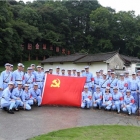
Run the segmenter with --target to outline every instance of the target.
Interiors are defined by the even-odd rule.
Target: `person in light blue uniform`
[[[97,108],[101,109],[102,103],[103,94],[102,93],[100,90],[100,86],[96,86],[96,90],[93,94],[93,107],[95,108],[99,107]]]
[[[130,90],[126,90],[126,95],[124,97],[123,104],[121,106],[123,112],[127,112],[129,116],[130,115],[131,115],[134,102],[134,99],[132,95],[131,96],[131,91]]]
[[[9,82],[8,85],[8,86],[3,92],[1,102],[1,106],[3,110],[4,108],[4,110],[9,112],[7,113],[14,114],[13,110],[16,106],[15,105],[15,100],[11,98],[12,93],[11,92],[12,88],[13,90],[14,83],[13,82]]]
[[[29,89],[34,87],[33,86],[33,85],[35,81],[35,78],[33,74],[32,73],[32,69],[33,68],[29,67],[27,68],[27,72],[24,76],[24,81],[25,83],[23,84],[28,84],[29,85]]]
[[[120,74],[120,80],[118,80],[117,85],[118,88],[120,93],[124,96],[125,96],[126,92],[127,88],[128,90],[128,84],[126,80],[125,82],[124,75],[125,74]]]
[[[61,70],[61,76],[66,76],[65,71],[65,69],[63,67]]]
[[[134,71],[132,74],[132,77],[129,82],[128,89],[132,90],[131,91],[131,95],[134,97],[135,103],[135,104],[138,108],[138,100],[137,93],[139,80],[136,78],[136,74]]]
[[[101,89],[102,93],[105,93],[106,87],[108,86],[109,82],[110,81],[106,78],[107,76],[108,75],[104,73],[102,78],[100,79],[99,84],[99,85]]]
[[[100,71],[96,71],[96,76],[94,78],[94,91],[96,91],[96,86],[99,86],[99,82],[101,78],[100,77]]]
[[[128,84],[128,88],[129,86],[130,79],[129,75],[129,71],[126,71],[124,72],[125,76],[125,80]]]
[[[41,66],[37,66],[37,70],[36,74],[35,81],[38,85],[38,87],[41,91],[42,93],[43,87],[45,76],[44,72],[41,71]]]
[[[107,79],[110,79],[111,77],[111,72],[110,68],[107,72]]]
[[[21,97],[23,102],[23,106],[24,110],[31,110],[31,105],[33,105],[33,99],[31,99],[31,95],[28,88],[29,87],[28,84],[23,85],[25,86],[25,90],[23,92]]]
[[[111,72],[111,78],[109,78],[109,80],[110,92],[113,93],[113,87],[117,86],[118,79],[116,79],[115,74],[115,72]]]
[[[6,62],[5,67],[6,70],[1,73],[0,78],[0,97],[1,99],[3,90],[7,88],[8,87],[8,83],[11,81],[12,81],[12,73],[10,71],[10,65],[12,64],[7,63]]]
[[[23,70],[22,66],[23,68],[23,64],[21,63],[18,64],[18,69],[14,71],[12,75],[13,75],[13,80],[12,80],[15,85],[15,87],[17,87],[17,83],[19,82],[23,82],[21,83],[24,84],[24,74],[22,70]]]
[[[76,77],[82,77],[81,72],[80,74],[80,70],[77,70],[77,74]]]
[[[103,77],[103,73],[104,75],[102,68],[100,71],[100,77],[102,80]]]
[[[92,105],[92,94],[89,90],[88,92],[88,87],[86,84],[84,87],[84,91],[82,93],[82,99],[81,104],[81,108],[88,108],[89,109]]]
[[[137,70],[137,78],[139,82],[140,80],[140,70]]]
[[[112,100],[113,98],[112,103],[112,110],[117,110],[118,115],[120,113],[120,109],[122,104],[123,98],[122,94],[118,91],[118,87],[114,87],[113,89]]]
[[[18,111],[19,109],[19,107],[23,107],[23,103],[21,99],[21,98],[23,91],[22,86],[22,82],[18,82],[17,85],[18,83],[18,87],[14,89],[13,89],[12,93],[11,98],[15,100],[15,106],[16,104],[15,110]]]
[[[31,100],[32,98],[35,104],[38,104],[38,107],[41,107],[42,98],[41,95],[41,91],[42,90],[38,89],[38,84],[36,83],[34,83],[34,87],[29,90],[29,91],[31,95]]]
[[[52,73],[55,75],[61,75],[60,71],[60,67],[58,65],[56,68],[56,72]]]
[[[74,67],[72,70],[72,75],[73,77],[77,77],[76,73],[76,69]]]
[[[94,78],[92,73],[90,72],[89,71],[89,66],[86,66],[85,68],[85,72],[82,73],[82,77],[86,77],[86,81],[85,85],[87,85],[90,92],[91,91],[93,94],[94,86]]]
[[[110,87],[106,87],[105,92],[103,94],[103,100],[102,107],[106,110],[110,110],[112,105],[112,94],[110,92]]]
[[[13,73],[13,65],[11,63],[10,68],[10,72]]]
[[[31,64],[30,66],[32,69],[32,73],[34,76],[35,77],[36,76],[35,65],[36,64]]]

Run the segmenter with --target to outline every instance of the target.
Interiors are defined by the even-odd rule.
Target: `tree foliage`
[[[105,52],[112,51],[120,49],[120,53],[140,57],[140,52],[138,51],[140,47],[140,15],[136,16],[134,11],[129,11],[127,12],[123,11],[117,12],[113,9],[109,7],[103,7],[99,4],[97,0],[92,1],[88,0],[87,1],[79,0],[71,1],[73,0],[54,1],[52,0],[36,1],[24,3],[22,0],[18,2],[14,0],[12,1],[0,1],[0,66],[6,62],[13,62],[21,60],[27,60],[30,52],[31,59],[35,59],[37,57],[42,60],[44,56],[48,57],[52,55],[66,55],[68,50],[72,53],[77,52],[95,53],[100,52]],[[32,50],[27,50],[28,43],[31,43],[33,45]],[[37,43],[40,45],[40,49],[36,51],[35,46]],[[46,44],[46,50],[42,49],[43,44]],[[59,52],[56,51],[56,47],[59,47]],[[65,53],[62,54],[62,49],[65,49]],[[50,50],[50,46],[53,46],[53,50]]]

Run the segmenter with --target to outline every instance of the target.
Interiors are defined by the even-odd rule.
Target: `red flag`
[[[36,47],[36,49],[39,49],[39,44],[37,42]]]
[[[56,52],[59,52],[59,47],[56,47]]]
[[[30,43],[28,43],[28,50],[32,50],[32,44]]]
[[[43,44],[43,48],[45,51],[46,47],[46,44]]]
[[[61,105],[72,106],[76,106],[80,107],[81,105],[81,94],[83,90],[83,89],[86,79],[85,77],[76,77],[60,76],[48,74],[47,76],[46,74],[46,80],[45,80],[43,92],[42,105],[48,104],[53,105]]]

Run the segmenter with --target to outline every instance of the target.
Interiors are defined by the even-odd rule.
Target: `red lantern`
[[[62,54],[65,54],[65,49],[63,47],[62,52]]]
[[[28,50],[32,50],[32,44],[30,43],[28,43]]]
[[[56,47],[56,52],[59,52],[59,47]]]
[[[46,50],[46,44],[43,44],[43,49]]]
[[[37,42],[36,47],[36,49],[39,49],[39,44]]]
[[[51,44],[50,49],[51,50],[53,50],[53,46]]]
[[[68,50],[67,54],[70,55],[70,51]]]

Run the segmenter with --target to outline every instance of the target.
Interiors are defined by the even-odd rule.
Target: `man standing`
[[[34,103],[34,104],[38,104],[38,107],[41,107],[41,103],[42,99],[41,95],[41,91],[42,90],[38,89],[38,84],[36,83],[34,83],[34,87],[29,90],[29,91],[31,95],[31,99],[33,99]]]
[[[8,85],[8,86],[3,92],[1,102],[1,107],[6,111],[8,111],[8,113],[13,114],[14,114],[13,110],[11,109],[15,108],[15,100],[11,98],[11,90],[13,89],[14,83],[13,82],[9,82]]]
[[[68,69],[67,72],[68,73],[67,76],[72,76],[71,71],[71,69]]]
[[[113,87],[117,86],[118,79],[116,79],[115,74],[115,72],[111,72],[111,78],[109,78],[109,82],[108,86],[110,86],[110,92],[113,93]]]
[[[67,76],[65,75],[65,71],[64,67],[61,71],[61,76]]]
[[[136,106],[138,107],[138,100],[137,93],[139,80],[136,78],[136,74],[134,71],[132,74],[132,78],[131,78],[129,83],[128,88],[129,89],[131,90],[131,94],[134,98]]]
[[[90,71],[89,73],[89,66],[86,66],[85,69],[85,71],[82,75],[82,77],[86,77],[86,83],[85,83],[88,87],[89,91],[93,92],[94,88],[94,80],[93,75]]]
[[[117,85],[118,89],[119,87],[119,92],[124,96],[125,96],[127,88],[128,88],[128,84],[125,80],[124,78],[124,74],[120,74],[120,80],[118,80]]]
[[[34,75],[32,73],[32,69],[33,68],[29,67],[27,68],[27,72],[24,77],[24,81],[25,83],[23,84],[28,84],[29,85],[29,89],[33,87],[33,82],[34,84],[35,79]]]
[[[32,73],[34,76],[35,77],[36,76],[35,65],[36,64],[32,64],[30,65],[32,69]]]
[[[100,71],[96,71],[96,76],[94,78],[94,91],[96,91],[96,86],[99,86],[99,82],[101,78],[100,77]]]
[[[8,87],[8,84],[11,80],[12,82],[12,73],[10,71],[10,65],[12,64],[7,63],[6,62],[5,67],[6,70],[1,73],[0,78],[0,99],[2,95],[2,91]]]
[[[56,72],[53,74],[57,75],[60,75],[60,67],[58,65],[56,68]]]
[[[72,71],[72,76],[75,77],[76,77],[76,69],[74,67]]]
[[[53,74],[53,68],[49,68],[49,74]]]
[[[103,76],[103,78],[100,78],[99,85],[101,89],[102,93],[105,93],[105,90],[109,82],[110,81],[106,78],[107,76],[108,75],[104,73]]]
[[[23,64],[21,63],[18,64],[18,69],[13,72],[13,82],[15,85],[16,88],[17,86],[18,81],[19,82],[23,82],[21,83],[24,84],[24,74],[22,70]]]
[[[44,72],[41,71],[41,66],[37,66],[37,70],[35,80],[36,78],[36,82],[38,85],[38,87],[41,91],[42,92],[44,80],[45,77]]]

